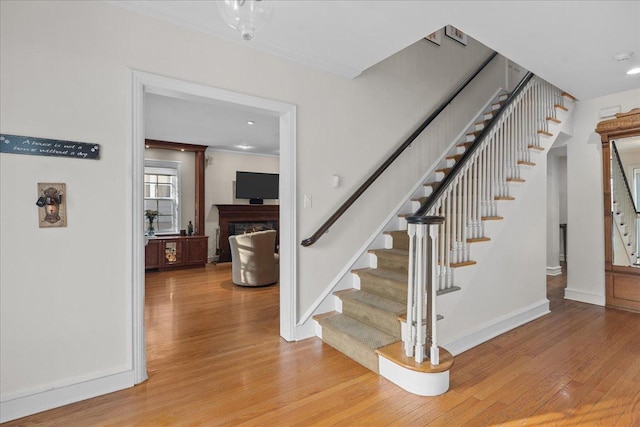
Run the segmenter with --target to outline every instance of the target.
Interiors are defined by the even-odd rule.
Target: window
[[[154,221],[154,233],[161,234],[178,233],[180,221],[179,214],[179,188],[180,162],[145,160],[144,189],[144,211],[151,210],[158,213]],[[145,233],[149,232],[150,222],[145,218]]]

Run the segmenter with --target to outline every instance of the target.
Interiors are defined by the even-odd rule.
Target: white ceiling
[[[452,24],[484,44],[581,100],[633,89],[640,87],[640,74],[629,76],[625,72],[633,66],[640,66],[640,0],[626,1],[435,1],[378,0],[322,1],[315,0],[275,1],[272,21],[250,42],[241,41],[238,33],[224,24],[213,1],[139,1],[119,0],[110,3],[173,23],[277,55],[284,58],[349,78],[355,78],[363,71],[447,24]],[[635,53],[628,61],[620,62],[613,60],[614,55],[630,50]]]
[[[279,156],[279,116],[272,112],[225,102],[191,96],[187,97],[166,93],[160,94],[146,93],[144,98],[145,108],[145,138],[191,144],[206,145],[215,150],[275,156]]]

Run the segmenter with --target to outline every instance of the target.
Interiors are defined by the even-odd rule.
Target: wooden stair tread
[[[529,145],[528,148],[534,150],[543,151],[544,149],[544,147],[535,145]],[[537,131],[540,132],[542,131]]]
[[[519,160],[517,163],[519,165],[535,166],[537,164],[533,162]]]
[[[442,169],[438,169],[434,172],[441,172],[445,174],[448,174],[451,170],[453,168],[440,168]]]
[[[566,111],[568,111],[568,108],[564,106],[559,104],[555,104],[554,107],[555,108],[560,109]]]
[[[507,201],[515,200],[515,197],[509,196],[496,196],[495,195],[494,200],[498,201],[501,200],[509,200]]]
[[[550,137],[554,136],[553,135],[553,134],[547,131],[542,130],[538,130],[537,133],[539,135],[544,135]]]
[[[444,159],[448,160],[452,160],[459,161],[459,160],[462,156],[462,154],[457,154],[455,155],[448,156]]]
[[[408,357],[404,354],[403,343],[401,342],[397,342],[375,350],[378,355],[387,359],[407,369],[423,373],[439,373],[449,371],[454,363],[454,359],[453,355],[443,348],[439,346],[440,352],[440,363],[436,366],[432,366],[427,359],[421,364],[416,363],[414,359]]]
[[[466,239],[467,244],[468,243],[472,243],[485,242],[492,240],[488,237],[480,237],[478,238],[470,238]]]
[[[450,266],[452,268],[456,268],[474,265],[478,263],[475,261],[463,261],[465,262],[455,263],[451,263]]]
[[[503,220],[504,218],[500,216],[485,216],[481,217],[481,220],[485,221],[496,220]]]
[[[575,97],[566,92],[562,92],[561,95],[562,96],[567,98],[573,101],[577,100],[576,99]]]
[[[555,123],[559,124],[562,122],[559,119],[551,117],[546,117],[547,122],[548,121],[551,121]]]
[[[506,182],[526,182],[525,179],[519,178],[508,178],[507,177]]]

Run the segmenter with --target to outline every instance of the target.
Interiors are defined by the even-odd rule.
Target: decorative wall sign
[[[460,43],[465,46],[467,45],[467,35],[463,32],[455,27],[451,25],[447,25],[445,28],[445,35]]]
[[[4,134],[0,134],[0,152],[18,154],[44,156],[53,156],[84,159],[99,159],[100,148],[98,144],[93,144],[61,140],[49,139],[15,135]]]
[[[39,228],[60,227],[67,227],[66,208],[66,184],[62,183],[38,183],[38,199],[36,203],[38,207]]]
[[[439,46],[441,45],[441,32],[442,31],[438,30],[434,32],[425,37],[423,38]]]

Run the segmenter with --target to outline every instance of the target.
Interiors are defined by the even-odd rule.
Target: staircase
[[[409,253],[409,239],[405,218],[410,215],[439,215],[447,219],[440,227],[437,248],[436,283],[438,299],[444,295],[460,292],[473,281],[473,276],[457,274],[477,263],[472,257],[478,245],[488,245],[495,236],[486,232],[490,223],[502,221],[500,203],[514,203],[513,187],[527,185],[522,170],[536,168],[535,155],[545,154],[552,144],[561,123],[567,116],[574,99],[535,77],[518,100],[518,106],[504,106],[508,94],[501,90],[479,113],[471,127],[452,144],[440,163],[434,166],[392,222],[384,228],[385,248],[369,248],[370,267],[352,270],[354,288],[335,292],[335,311],[315,316],[317,334],[323,341],[374,372],[378,373],[413,393],[421,395],[437,395],[447,391],[449,384],[449,370],[453,364],[453,356],[441,347],[439,363],[417,363],[404,354],[402,342],[410,329],[406,323]],[[533,99],[540,104],[530,110]],[[500,113],[502,122],[493,119]]]
[[[612,187],[612,197],[613,195],[612,207],[615,231],[614,234],[614,264],[621,265],[638,265],[639,261],[637,240],[638,234],[638,218],[640,218],[640,212],[636,206],[632,195],[630,186],[625,174],[617,147],[615,142],[612,142],[612,160],[611,165]]]

